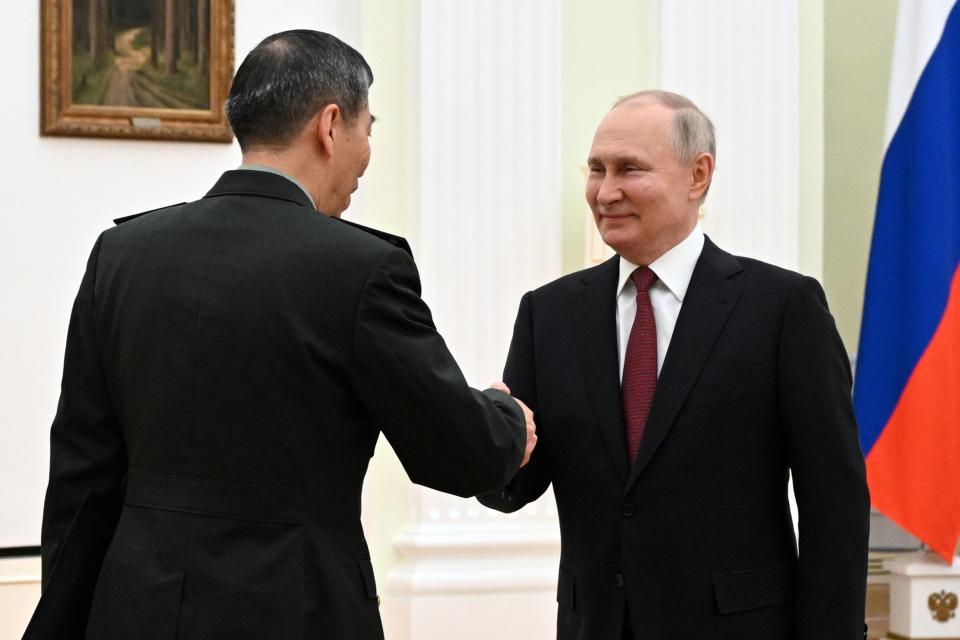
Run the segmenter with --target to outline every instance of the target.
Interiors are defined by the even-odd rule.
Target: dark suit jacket
[[[82,637],[89,610],[87,638],[122,638],[382,638],[373,574],[360,522],[361,486],[381,429],[414,482],[465,497],[494,489],[506,483],[519,466],[525,442],[524,420],[517,404],[503,394],[470,389],[421,302],[418,273],[404,241],[316,213],[300,188],[279,175],[230,170],[202,200],[149,213],[102,233],[93,250],[71,317],[60,402],[51,435],[51,466],[42,531],[44,595],[28,637]]]
[[[513,394],[534,409],[539,439],[532,461],[502,491],[480,498],[485,505],[510,512],[539,497],[552,482],[559,513],[562,544],[558,592],[558,639],[619,640],[626,602],[638,640],[769,640],[858,639],[862,637],[868,529],[868,494],[851,401],[849,364],[817,281],[750,259],[732,257],[707,240],[691,280],[659,378],[638,459],[628,464],[619,383],[615,317],[618,258],[560,279],[523,296],[504,377]],[[787,497],[788,470],[792,470],[800,515],[799,560]]]

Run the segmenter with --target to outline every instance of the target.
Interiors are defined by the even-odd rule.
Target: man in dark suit
[[[654,90],[620,100],[598,126],[590,153],[586,195],[603,240],[619,254],[601,265],[562,278],[523,296],[503,379],[534,410],[540,442],[529,464],[501,490],[480,498],[484,504],[509,513],[538,498],[552,482],[557,503],[562,541],[558,590],[558,638],[565,640],[709,640],[854,640],[863,636],[869,497],[851,404],[849,365],[822,290],[814,279],[721,251],[698,228],[698,209],[713,176],[715,149],[712,123],[687,98]],[[792,472],[799,513],[799,557],[788,502],[788,472]]]
[[[226,110],[245,157],[241,170],[227,171],[203,199],[131,217],[101,235],[94,246],[73,311],[68,336],[61,398],[51,434],[51,464],[42,531],[43,595],[28,637],[149,638],[382,638],[373,573],[360,522],[361,484],[381,429],[414,482],[465,497],[501,487],[528,458],[535,437],[530,412],[501,391],[470,389],[435,328],[420,295],[418,274],[405,240],[338,220],[369,161],[370,114],[366,98],[373,74],[359,53],[329,34],[294,30],[266,38],[241,64],[231,90]]]

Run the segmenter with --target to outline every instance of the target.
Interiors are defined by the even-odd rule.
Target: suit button
[[[616,581],[617,585],[620,589],[624,587],[624,578],[622,574],[617,574],[616,577]]]
[[[631,503],[624,503],[622,506],[622,514],[626,517],[632,516],[635,512],[635,506]]]

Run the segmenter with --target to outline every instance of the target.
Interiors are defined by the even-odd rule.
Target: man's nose
[[[597,194],[597,200],[599,204],[608,204],[616,202],[622,197],[622,193],[618,183],[615,177],[608,174],[601,180]]]

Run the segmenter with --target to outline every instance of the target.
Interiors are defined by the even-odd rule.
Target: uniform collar
[[[249,163],[243,163],[237,170],[260,171],[280,176],[290,181],[302,190],[309,200],[314,209],[316,209],[316,204],[312,196],[302,183],[292,176],[274,167],[268,165]]]

